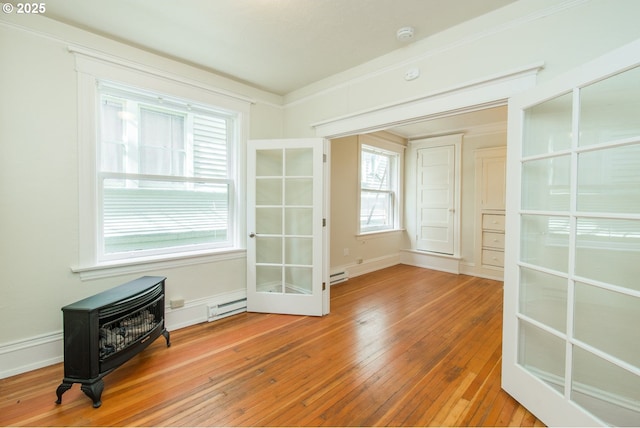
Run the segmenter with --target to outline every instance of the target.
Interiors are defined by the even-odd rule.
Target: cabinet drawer
[[[504,234],[502,233],[484,231],[482,236],[482,246],[486,248],[491,248],[495,249],[504,250]]]
[[[483,214],[482,221],[482,228],[488,230],[504,231],[505,227],[505,216],[500,214]]]
[[[482,264],[499,267],[504,267],[504,252],[500,251],[488,250],[482,250]]]

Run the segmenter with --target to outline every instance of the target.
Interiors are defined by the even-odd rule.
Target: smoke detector
[[[406,26],[401,28],[397,30],[397,34],[396,35],[398,40],[403,42],[407,42],[413,39],[414,33],[414,28],[409,26]]]

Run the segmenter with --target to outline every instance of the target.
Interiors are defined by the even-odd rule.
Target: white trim
[[[338,266],[333,266],[331,269],[332,272],[338,272],[343,271],[347,273],[349,279],[396,265],[401,263],[401,257],[400,253],[395,253],[375,258],[364,260],[360,263],[356,262]]]
[[[76,45],[68,45],[68,51],[76,55],[78,71],[94,74],[99,72],[102,68],[100,64],[104,64],[115,65],[156,77],[158,77],[201,89],[238,101],[254,104],[256,103],[255,99],[246,97],[235,93],[208,85],[199,81],[135,62],[118,57],[96,50],[83,47]],[[79,60],[79,55],[93,61],[85,61]]]
[[[0,345],[0,379],[16,375],[61,362],[63,359],[63,340],[62,331],[51,333],[17,341],[8,344]]]
[[[401,263],[413,266],[450,273],[455,274],[460,274],[460,258],[455,256],[446,255],[411,249],[406,249],[400,251],[400,257]]]
[[[89,280],[157,270],[162,269],[166,269],[201,264],[211,263],[229,260],[246,259],[246,250],[242,249],[227,250],[216,253],[212,252],[193,253],[180,255],[160,256],[156,259],[148,258],[116,262],[109,264],[78,266],[71,267],[72,272],[80,274],[80,279],[84,281]]]
[[[338,117],[312,124],[317,136],[328,138],[334,138],[358,133],[364,134],[415,121],[421,119],[430,119],[454,112],[459,113],[477,110],[479,108],[493,107],[506,104],[506,100],[513,95],[534,86],[537,74],[543,67],[544,62],[539,62],[534,64],[468,82],[438,91]]]

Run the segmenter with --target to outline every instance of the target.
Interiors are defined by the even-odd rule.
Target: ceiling
[[[396,40],[397,29],[406,26],[415,27],[414,42],[511,3],[516,0],[46,0],[46,15],[50,18],[223,75],[273,93],[283,95],[312,83],[403,47],[407,43]]]

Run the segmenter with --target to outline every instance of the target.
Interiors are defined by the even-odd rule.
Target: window
[[[98,262],[229,247],[234,245],[234,211],[233,148],[235,144],[237,115],[232,112],[101,81],[98,86],[97,197],[97,226]]]
[[[383,149],[372,145],[362,144],[360,150],[360,217],[359,221],[360,233],[394,230],[400,228],[400,184],[401,157],[399,151]]]

